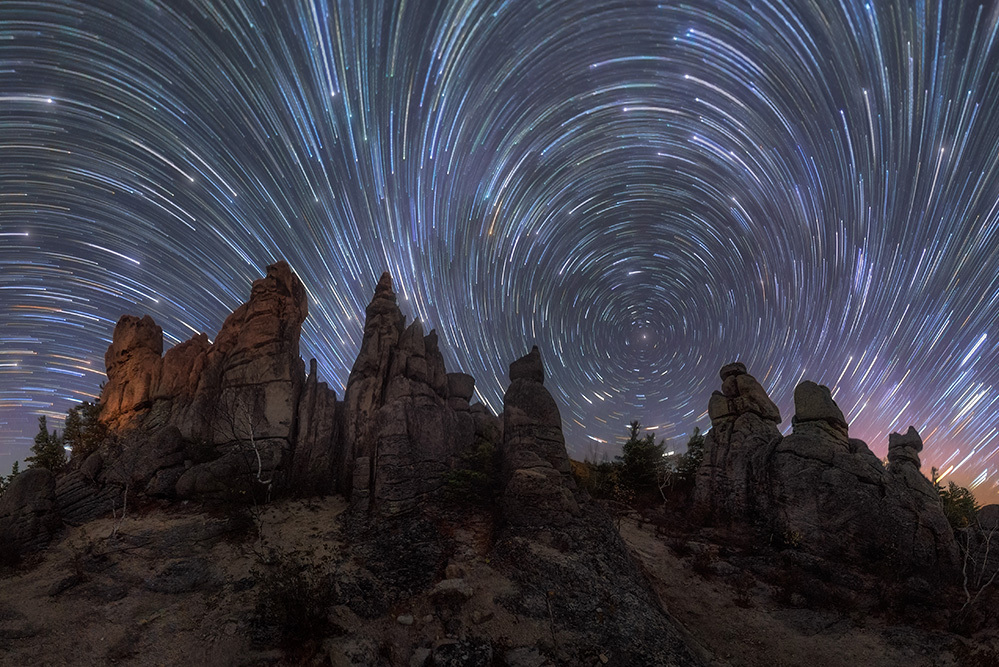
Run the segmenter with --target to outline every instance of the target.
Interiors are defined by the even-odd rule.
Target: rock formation
[[[447,374],[435,330],[425,335],[419,319],[406,327],[404,317],[398,307],[390,276],[386,272],[379,281],[374,296],[368,307],[361,348],[348,380],[344,403],[344,436],[337,463],[337,490],[350,494],[355,510],[385,515],[399,514],[415,508],[420,501],[438,493],[457,452],[472,444],[476,427],[468,403],[474,389],[474,379],[464,373]]]
[[[500,429],[497,419],[480,405],[470,406],[475,380],[466,373],[447,373],[435,331],[425,335],[419,320],[406,327],[387,273],[382,276],[369,303],[361,348],[349,378],[343,403],[318,376],[315,359],[306,378],[299,354],[300,327],[309,313],[305,287],[284,261],[268,266],[266,276],[253,283],[249,299],[227,318],[213,344],[203,333],[163,353],[163,332],[150,317],[122,316],[106,355],[108,378],[101,399],[101,419],[114,434],[110,441],[83,461],[75,460],[37,503],[25,500],[31,493],[8,494],[5,525],[19,524],[18,541],[31,548],[45,541],[49,525],[87,520],[119,506],[124,491],[166,498],[237,498],[279,489],[298,495],[349,494],[356,509],[384,515],[404,513],[438,492],[457,455],[483,438],[498,443]],[[34,472],[19,487],[40,477]]]
[[[510,385],[504,397],[502,457],[503,491],[503,516],[510,524],[529,526],[562,526],[580,513],[572,492],[575,488],[561,428],[561,417],[555,401],[543,385],[544,370],[538,347],[534,346],[531,352],[510,365]]]
[[[141,318],[125,315],[118,322],[114,330],[112,342],[104,356],[108,379],[101,397],[102,419],[116,428],[128,426],[138,413],[148,409],[159,382],[162,370],[163,330],[147,315]]]
[[[704,458],[699,470],[695,487],[695,506],[700,512],[710,514],[717,520],[747,517],[755,513],[753,488],[761,484],[765,462],[760,460],[760,454],[768,451],[782,438],[777,426],[781,419],[779,410],[756,379],[747,373],[744,365],[737,362],[724,366],[721,371],[722,391],[713,391],[708,408],[713,427],[705,437]]]
[[[318,382],[317,364],[314,358],[310,363],[310,368],[298,406],[297,430],[289,483],[292,490],[299,495],[317,495],[329,492],[335,479],[338,465],[336,447],[343,439],[343,403],[336,401],[336,393],[324,382]]]
[[[235,479],[247,475],[270,480],[285,464],[296,439],[299,401],[305,379],[299,349],[301,326],[308,313],[306,289],[284,261],[268,266],[266,276],[253,283],[249,299],[227,318],[213,344],[204,333],[163,353],[162,330],[148,317],[123,316],[117,324],[106,358],[108,380],[101,398],[101,419],[119,434],[132,433],[127,444],[138,451],[104,452],[105,467],[143,468],[143,474],[129,475],[140,488],[156,478],[155,495],[194,496],[229,492]],[[186,456],[180,439],[145,443],[146,435],[173,427],[182,439],[202,443],[201,456]]]
[[[695,485],[695,508],[705,519],[722,524],[756,524],[782,537],[789,536],[815,555],[856,564],[880,564],[904,575],[917,573],[936,578],[954,570],[957,554],[954,537],[931,483],[918,470],[922,442],[915,430],[891,435],[887,470],[863,441],[850,438],[847,422],[827,387],[807,381],[799,384],[794,393],[795,411],[792,434],[783,438],[776,427],[781,417],[773,404],[742,364],[729,364],[722,369],[723,391],[713,393],[708,407],[713,427],[705,439],[705,456]]]
[[[61,526],[55,495],[55,477],[49,470],[42,468],[27,469],[15,477],[10,486],[0,497],[0,549],[14,555],[44,547]]]
[[[338,479],[337,488],[348,490],[353,486],[354,468],[358,458],[372,456],[374,451],[374,415],[384,403],[384,395],[388,378],[392,350],[397,344],[405,326],[405,319],[397,305],[390,275],[386,271],[378,281],[373,299],[367,307],[363,337],[360,349],[348,379],[344,401],[347,414],[345,422],[345,445],[338,464]]]

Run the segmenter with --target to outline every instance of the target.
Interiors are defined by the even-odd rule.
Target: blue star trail
[[[98,394],[111,329],[123,313],[151,314],[173,345],[203,330],[213,336],[267,263],[286,257],[308,288],[311,312],[303,332],[303,353],[341,393],[360,341],[364,308],[383,269],[392,272],[404,312],[439,330],[449,369],[474,374],[479,399],[500,410],[508,363],[537,343],[543,352],[574,457],[611,455],[635,418],[680,447],[695,426],[707,427],[706,406],[722,363],[743,360],[778,403],[789,429],[793,387],[804,378],[828,384],[851,423],[851,431],[883,456],[889,432],[915,425],[928,445],[922,458],[987,501],[995,498],[999,470],[999,4],[967,2],[644,2],[625,0],[333,2],[99,1],[0,2],[0,469],[27,455],[39,414],[57,420],[73,405]]]

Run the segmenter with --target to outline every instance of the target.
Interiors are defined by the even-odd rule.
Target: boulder
[[[457,398],[462,400],[467,404],[471,399],[474,393],[475,379],[470,375],[463,373],[452,372],[447,374],[448,396],[451,398]]]
[[[848,425],[842,412],[832,397],[828,387],[809,381],[804,381],[797,386],[794,393],[795,413],[792,422],[794,433],[818,439],[826,439],[839,445],[845,450],[849,451],[849,438]]]
[[[919,454],[923,448],[923,443],[919,434],[914,427],[910,426],[906,434],[891,433],[889,437],[888,460],[890,468],[897,465],[907,464],[913,466],[918,470],[921,464]]]

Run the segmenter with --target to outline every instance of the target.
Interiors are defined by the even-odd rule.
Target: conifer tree
[[[657,481],[659,469],[665,465],[663,457],[665,447],[662,442],[656,443],[653,433],[647,434],[643,437],[639,437],[641,427],[639,421],[632,421],[629,427],[629,440],[624,444],[623,455],[618,459],[622,462],[621,477],[622,483],[637,494],[645,494],[654,492],[658,487]]]
[[[39,431],[34,438],[34,444],[31,448],[33,455],[25,459],[29,468],[45,468],[57,473],[66,463],[66,456],[62,441],[54,430],[49,434],[47,427],[46,417],[42,414],[39,418]]]
[[[11,472],[7,477],[0,476],[0,496],[8,488],[14,479],[19,473],[19,461],[14,461]]]
[[[85,457],[97,449],[107,436],[108,432],[106,425],[99,421],[101,404],[86,401],[68,410],[67,416],[63,433],[63,444],[70,449],[73,457]]]

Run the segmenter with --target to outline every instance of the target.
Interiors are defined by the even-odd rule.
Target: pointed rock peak
[[[538,347],[534,345],[528,354],[511,363],[509,369],[509,377],[512,382],[521,379],[529,380],[543,384],[544,380],[544,367]]]
[[[377,283],[374,298],[385,297],[390,297],[395,301],[395,296],[392,277],[388,271],[382,272],[382,274]]]
[[[405,326],[405,318],[398,306],[395,292],[393,290],[393,282],[389,272],[384,272],[378,282],[371,301],[365,310],[367,319],[365,329],[372,322],[382,322],[385,316],[387,320],[401,334]]]

